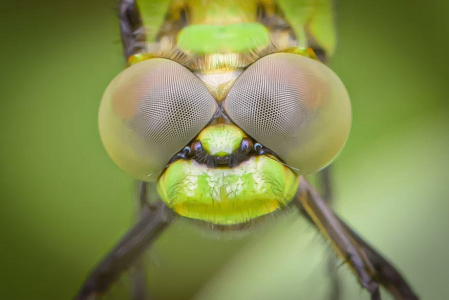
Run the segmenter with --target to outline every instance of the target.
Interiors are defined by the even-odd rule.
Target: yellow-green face
[[[178,63],[167,59],[155,58],[140,62],[126,69],[113,80],[103,96],[99,116],[99,124],[102,140],[112,159],[124,170],[137,179],[144,181],[157,181],[158,194],[166,204],[180,215],[216,224],[229,225],[243,223],[272,212],[288,204],[294,196],[298,187],[298,177],[316,171],[330,163],[343,146],[348,135],[351,121],[349,98],[343,84],[333,72],[320,62],[296,54],[278,53],[262,57],[246,69],[232,84],[223,100],[216,99],[200,78]]]
[[[255,218],[272,212],[289,203],[295,194],[298,187],[298,176],[293,171],[267,156],[254,156],[232,168],[225,167],[211,168],[192,160],[179,160],[169,166],[158,181],[158,192],[165,203],[179,214],[186,217],[202,220],[216,224],[229,225],[247,222]]]
[[[277,159],[272,156],[263,156],[247,155],[243,161],[232,167],[228,164],[215,167],[208,166],[206,162],[199,162],[195,159],[181,159],[171,164],[160,177],[157,184],[158,192],[164,202],[179,214],[183,216],[222,225],[231,225],[246,222],[255,218],[272,212],[287,204],[293,197],[298,187],[298,176],[293,171],[279,163]],[[193,145],[201,145],[203,152],[208,155],[210,159],[228,157],[237,152],[247,137],[243,131],[235,125],[220,123],[213,125],[207,126],[197,137]]]

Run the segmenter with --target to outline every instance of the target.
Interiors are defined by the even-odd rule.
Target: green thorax
[[[198,55],[204,55],[216,53],[246,53],[266,48],[270,43],[269,31],[264,26],[259,23],[242,23],[221,25],[209,24],[203,24],[193,25],[186,27],[178,34],[177,45],[182,51],[194,53]]]
[[[137,0],[138,5],[147,38],[149,52],[155,52],[155,56],[166,56],[178,58],[182,57],[186,66],[195,71],[208,72],[219,69],[237,69],[246,67],[259,57],[271,52],[277,52],[292,48],[305,50],[309,47],[322,49],[329,54],[334,50],[334,36],[331,0],[152,0]]]

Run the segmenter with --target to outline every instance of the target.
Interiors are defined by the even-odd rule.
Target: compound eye
[[[145,181],[154,181],[171,158],[194,138],[199,132],[213,117],[217,109],[217,104],[214,98],[201,81],[191,72],[180,64],[167,59],[154,58],[138,63],[128,68],[115,77],[106,90],[101,101],[99,113],[99,126],[101,138],[108,153],[116,164],[122,169],[137,179]]]
[[[318,170],[326,166],[338,153],[343,146],[349,133],[351,122],[351,112],[349,96],[343,84],[337,75],[323,64],[315,60],[294,54],[280,53],[266,56],[258,60],[240,75],[229,92],[223,106],[229,117],[241,128],[256,140],[276,153],[288,164],[300,170],[299,174],[307,174]]]

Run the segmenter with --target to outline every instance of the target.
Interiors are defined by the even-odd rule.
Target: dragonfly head
[[[339,77],[323,64],[312,59],[289,53],[275,53],[261,58],[242,71],[238,77],[230,76],[231,84],[222,83],[220,79],[228,76],[215,76],[212,81],[221,89],[219,100],[206,82],[212,77],[196,75],[180,64],[168,59],[155,58],[140,62],[130,67],[117,76],[108,87],[103,97],[99,114],[100,133],[106,149],[116,163],[135,178],[145,181],[157,181],[158,192],[163,201],[181,215],[218,224],[238,224],[271,212],[287,204],[293,197],[298,186],[298,177],[318,170],[330,163],[344,145],[349,132],[351,121],[351,112],[348,94]]]

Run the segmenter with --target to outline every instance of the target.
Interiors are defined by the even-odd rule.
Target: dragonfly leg
[[[137,260],[133,265],[130,275],[132,287],[132,299],[135,300],[143,299],[147,299],[148,295],[146,276],[145,265],[145,260],[144,256],[140,256]],[[148,208],[148,194],[151,187],[149,183],[147,182],[136,181],[136,186],[138,191],[136,196],[137,200],[136,207],[137,205],[136,214],[137,220],[138,220],[145,216],[145,212]]]
[[[121,274],[138,261],[145,250],[149,249],[151,245],[156,239],[168,226],[175,218],[175,214],[165,206],[161,200],[159,202],[142,211],[140,220],[134,226],[106,256],[91,273],[74,299],[79,300],[95,299],[96,295],[104,294],[114,282],[118,279]]]
[[[145,52],[146,48],[146,38],[145,29],[135,0],[122,0],[119,7],[120,29],[122,42],[125,56],[126,56],[127,60],[131,55],[142,52]]]
[[[366,256],[347,232],[339,220],[314,188],[301,176],[298,197],[295,199],[295,203],[301,211],[305,213],[308,218],[328,237],[338,254],[346,260],[349,264],[357,276],[360,283],[370,294],[372,300],[380,300],[379,286],[375,281],[372,275],[376,273]]]
[[[368,258],[376,271],[376,280],[392,294],[396,299],[413,300],[417,300],[419,299],[406,281],[398,271],[380,254],[375,250],[337,216],[337,217],[346,230],[357,243]]]
[[[330,295],[329,299],[334,300],[339,300],[341,297],[341,282],[340,277],[337,271],[337,267],[338,259],[335,255],[329,255],[327,262],[327,269],[330,279],[331,283],[329,295]],[[330,165],[318,172],[321,193],[323,200],[330,206],[332,206],[334,200],[333,196],[332,181],[332,165]]]
[[[371,294],[371,299],[380,299],[380,295],[377,283],[381,284],[384,287],[398,300],[417,300],[419,299],[405,280],[401,275],[393,266],[358,235],[328,207],[323,199],[319,196],[317,192],[305,179],[301,178],[299,191],[299,195],[295,203],[303,214],[330,239],[337,252],[348,262],[358,277],[359,281]]]

